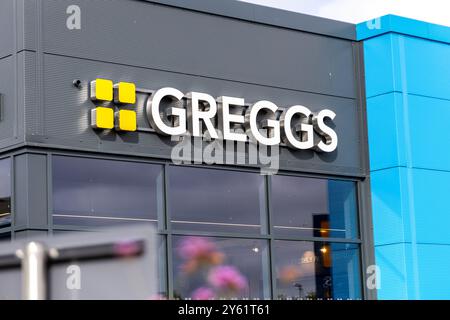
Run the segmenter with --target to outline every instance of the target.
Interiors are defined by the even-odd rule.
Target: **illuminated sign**
[[[113,108],[98,106],[91,111],[91,126],[96,129],[126,131],[138,131],[136,111],[120,107],[136,103],[136,91],[142,91],[149,95],[144,107],[146,117],[154,131],[161,135],[174,136],[190,135],[196,137],[207,137],[211,139],[221,139],[242,142],[252,142],[270,146],[282,144],[294,149],[306,150],[311,149],[321,152],[332,152],[337,148],[338,138],[336,132],[330,125],[336,116],[334,112],[328,109],[324,109],[314,112],[304,105],[295,105],[288,108],[280,108],[272,102],[263,99],[247,106],[244,99],[230,96],[221,96],[217,98],[205,93],[197,92],[184,93],[175,88],[167,87],[154,91],[143,89],[137,89],[133,83],[121,82],[114,84],[111,80],[97,79],[91,82],[90,97],[93,101],[101,101],[114,102],[117,106]]]

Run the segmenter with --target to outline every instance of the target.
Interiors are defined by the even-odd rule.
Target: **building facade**
[[[429,226],[432,221],[413,220],[428,212],[417,203],[414,211],[408,209],[425,180],[435,178],[422,176],[410,180],[416,173],[412,152],[401,149],[415,139],[399,130],[416,126],[404,114],[413,103],[405,105],[406,89],[425,74],[419,72],[389,87],[384,79],[395,79],[402,66],[400,43],[408,41],[417,46],[436,46],[436,55],[445,55],[443,38],[424,40],[424,35],[400,35],[392,25],[383,30],[387,18],[360,26],[232,1],[89,1],[7,0],[0,3],[0,108],[0,237],[6,240],[79,231],[94,231],[100,227],[133,224],[153,224],[159,231],[159,277],[161,294],[173,298],[192,298],[206,291],[204,274],[221,266],[243,280],[230,290],[235,297],[257,299],[368,299],[383,298],[432,298],[437,279],[424,276],[418,281],[420,260],[426,269],[438,257],[424,256],[445,248],[445,230],[424,241],[411,226]],[[431,95],[435,108],[445,108],[442,66],[434,69],[440,86],[430,93],[416,91],[415,95]],[[426,160],[418,148],[415,154],[431,175],[446,169],[435,159]],[[379,265],[381,286],[372,285],[374,265]],[[439,219],[445,219],[445,209],[434,200]],[[419,53],[410,59],[422,59]]]

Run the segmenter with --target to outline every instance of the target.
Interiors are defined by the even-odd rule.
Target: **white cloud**
[[[389,13],[439,24],[450,26],[450,0],[240,0],[243,1],[293,11],[300,12],[353,23],[357,23],[369,20]]]

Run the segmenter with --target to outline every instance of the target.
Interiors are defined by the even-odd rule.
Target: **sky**
[[[443,25],[450,26],[450,0],[239,0],[242,1],[293,11],[354,23],[363,22],[387,14],[393,14]]]

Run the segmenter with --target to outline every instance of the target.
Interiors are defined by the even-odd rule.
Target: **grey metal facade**
[[[12,183],[12,226],[2,231],[13,231],[14,237],[27,237],[40,232],[52,232],[51,183],[51,155],[55,153],[145,161],[169,162],[172,145],[169,138],[148,132],[100,134],[89,127],[89,111],[94,105],[88,98],[89,82],[97,78],[134,82],[138,87],[154,89],[170,85],[185,92],[194,90],[216,95],[243,96],[249,102],[265,99],[282,106],[302,104],[317,108],[326,107],[336,112],[335,129],[339,137],[339,150],[329,154],[319,154],[312,151],[294,151],[281,147],[280,168],[282,172],[350,179],[358,182],[358,190],[363,267],[372,264],[373,258],[370,204],[368,185],[369,176],[361,46],[355,40],[354,25],[232,1],[196,1],[70,0],[2,0],[0,4],[0,89],[1,99],[0,136],[0,158],[12,157]],[[81,7],[81,30],[69,30],[66,26],[66,8],[73,3]],[[138,94],[138,127],[151,128],[143,116],[145,95]],[[72,86],[75,79],[81,80],[81,89]],[[365,298],[375,298],[374,293],[366,291]]]

